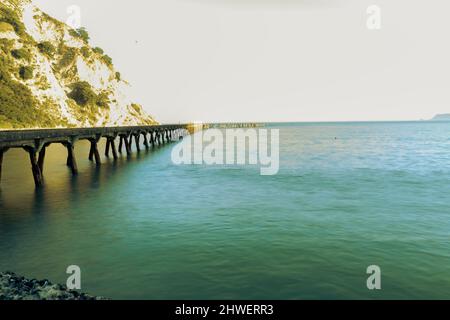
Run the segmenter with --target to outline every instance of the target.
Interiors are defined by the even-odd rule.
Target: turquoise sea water
[[[35,193],[26,153],[17,149],[6,152],[0,196],[0,271],[10,270],[29,277],[47,279],[65,284],[67,265],[80,265],[82,272],[82,290],[96,295],[128,299],[309,299],[450,298],[450,123],[413,122],[391,123],[338,123],[274,124],[270,126],[280,129],[280,172],[274,176],[261,176],[255,166],[174,166],[170,158],[172,145],[134,154],[131,159],[121,158],[117,163],[106,159],[99,170],[87,160],[88,145],[81,141],[76,147],[80,175],[74,179],[65,165],[64,147],[55,145],[48,150],[45,170],[46,188]],[[368,265],[379,265],[382,273],[382,290],[370,292],[366,286]]]

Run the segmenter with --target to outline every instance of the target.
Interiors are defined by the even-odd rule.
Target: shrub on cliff
[[[95,53],[102,55],[104,54],[104,50],[102,48],[98,47],[94,47],[93,50]]]
[[[96,105],[103,108],[107,108],[109,106],[110,102],[109,96],[107,92],[103,92],[99,94],[96,99]]]
[[[28,80],[32,78],[33,78],[33,68],[29,66],[21,66],[19,70],[19,73],[20,77],[24,80]]]
[[[65,46],[66,45],[62,45],[59,49],[59,54],[63,55],[57,65],[57,70],[59,70],[67,67],[72,64],[75,60],[77,56],[77,48]]]
[[[25,36],[26,34],[24,25],[20,19],[18,14],[15,11],[3,6],[0,6],[0,22],[4,22],[12,26],[13,27],[15,32],[20,36]]]
[[[31,60],[31,55],[29,51],[23,48],[19,49],[16,49],[11,51],[11,55],[15,58],[17,59],[21,59],[29,61]]]
[[[74,100],[78,105],[83,106],[96,102],[97,95],[96,94],[92,89],[91,85],[87,82],[86,81],[82,81],[80,82],[76,82],[69,87],[73,90],[68,94],[68,97]]]
[[[83,57],[88,58],[90,57],[91,53],[90,48],[86,46],[85,46],[81,48],[80,51],[83,56]]]
[[[108,66],[111,67],[113,66],[113,62],[111,57],[107,55],[103,55],[102,57],[102,61]]]
[[[69,32],[70,35],[74,37],[79,38],[87,45],[90,39],[90,38],[88,33],[84,27],[76,29],[71,29]]]
[[[46,42],[42,42],[37,45],[40,52],[50,58],[55,54],[56,49],[52,44],[51,42],[45,41]]]

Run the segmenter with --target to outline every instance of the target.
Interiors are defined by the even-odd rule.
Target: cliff
[[[156,123],[152,117],[145,113],[141,106],[131,100],[128,93],[129,85],[115,69],[111,58],[99,48],[92,48],[89,43],[89,34],[83,29],[75,30],[41,11],[29,0],[3,0],[0,4],[0,128],[42,128],[108,126],[118,126],[152,124]]]

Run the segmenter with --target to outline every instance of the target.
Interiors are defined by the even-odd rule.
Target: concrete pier
[[[1,182],[3,158],[5,153],[12,148],[23,148],[29,155],[31,170],[36,187],[40,187],[44,185],[44,168],[46,152],[47,147],[54,143],[59,143],[64,145],[67,151],[67,159],[66,163],[73,175],[78,175],[78,168],[75,155],[76,142],[82,140],[88,140],[91,144],[88,159],[95,162],[97,166],[101,166],[101,159],[98,144],[102,138],[106,139],[105,157],[109,157],[112,153],[113,160],[117,160],[119,156],[118,152],[121,153],[125,150],[129,157],[132,153],[132,147],[133,139],[137,152],[141,150],[141,142],[140,137],[143,136],[143,145],[145,148],[154,147],[157,141],[159,145],[170,142],[175,131],[181,132],[188,135],[187,124],[180,124],[176,125],[162,125],[127,127],[114,127],[92,128],[20,130],[14,130],[0,131],[0,182]],[[119,148],[117,152],[115,141],[119,137]]]
[[[258,123],[190,123],[186,124],[142,126],[118,127],[84,128],[50,129],[22,130],[10,130],[0,131],[0,183],[2,175],[2,166],[4,154],[11,148],[22,148],[29,154],[31,169],[36,187],[44,186],[44,167],[47,147],[54,143],[59,143],[65,146],[67,150],[67,165],[73,175],[78,175],[78,168],[75,155],[76,142],[87,139],[91,144],[88,159],[94,162],[97,166],[101,166],[101,159],[98,144],[102,138],[106,139],[105,157],[112,155],[113,159],[117,160],[124,150],[129,157],[132,153],[133,140],[138,153],[141,149],[141,135],[143,139],[143,145],[147,150],[150,146],[154,148],[175,140],[179,140],[182,136],[204,130],[215,128],[219,129],[234,128],[257,128],[265,125]],[[118,151],[115,143],[117,138],[119,138]]]

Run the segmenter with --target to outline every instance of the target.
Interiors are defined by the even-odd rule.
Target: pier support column
[[[113,159],[116,160],[118,159],[118,156],[115,143],[115,138],[110,138],[110,146],[112,151]]]
[[[47,145],[44,145],[39,153],[38,161],[38,165],[40,169],[41,173],[42,175],[44,171],[44,164],[46,153],[46,151]]]
[[[9,149],[3,148],[5,149],[0,149],[0,181],[1,183],[2,173],[2,166],[4,153]]]
[[[144,141],[144,145],[147,150],[149,147],[149,143],[147,138],[147,134],[149,133],[145,132],[143,133]]]
[[[111,141],[109,137],[107,139],[105,150],[105,157],[109,157],[109,153],[111,144]]]
[[[131,135],[128,137],[128,145],[130,149],[130,153],[131,155],[131,151],[133,140],[133,134],[129,134]]]
[[[118,149],[119,153],[122,153],[122,149],[123,143],[124,138],[123,135],[120,135],[120,140]]]
[[[153,148],[154,147],[155,147],[154,132],[152,131],[148,132],[150,133],[150,142]]]
[[[164,131],[162,131],[162,134],[161,132],[160,136],[162,140],[162,144],[166,143],[165,142],[164,137]]]
[[[169,130],[167,130],[165,131],[166,135],[166,142],[169,143],[170,141],[169,134]]]
[[[91,144],[90,152],[89,156],[89,160],[92,161],[95,159],[96,165],[99,166],[101,165],[101,160],[100,155],[98,149],[98,140],[96,139],[94,140],[90,140]]]
[[[40,187],[44,185],[43,177],[38,164],[36,150],[33,148],[26,148],[26,150],[29,154],[30,162],[33,176],[35,184],[36,187]]]
[[[123,144],[125,146],[125,150],[127,154],[127,155],[131,155],[131,139],[129,135],[130,134],[122,134],[121,136],[120,134],[119,152],[120,153],[122,153],[122,148]]]
[[[124,138],[125,148],[128,156],[130,156],[132,154],[131,145],[131,140],[132,142],[131,137],[133,136],[129,135],[126,135],[128,136],[124,136]]]
[[[75,156],[74,147],[74,143],[66,143],[65,145],[67,149],[68,153],[67,160],[67,165],[71,170],[73,175],[77,175],[78,173],[78,169],[76,160]]]
[[[140,135],[141,134],[137,133],[133,136],[135,137],[135,142],[137,151],[139,152],[141,151],[140,148]]]

